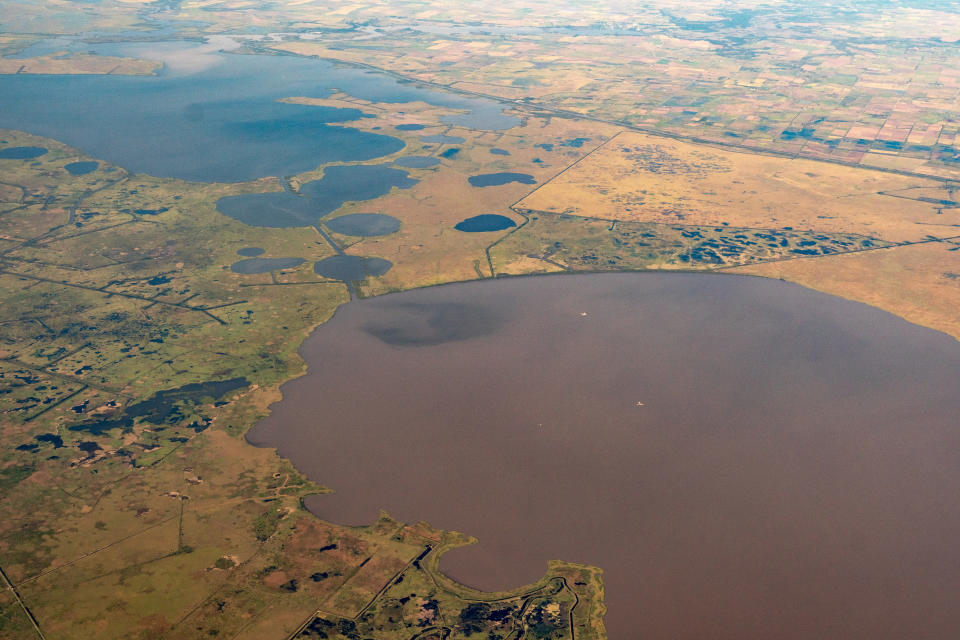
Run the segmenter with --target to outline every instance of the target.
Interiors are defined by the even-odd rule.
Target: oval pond
[[[468,180],[471,185],[477,187],[482,187],[499,186],[515,182],[529,185],[536,184],[534,177],[528,174],[509,172],[497,172],[499,173],[481,174],[469,177]]]
[[[455,229],[465,232],[485,232],[502,230],[516,226],[516,223],[508,217],[497,214],[483,214],[463,220],[455,225]]]
[[[399,230],[401,223],[398,219],[388,215],[371,213],[346,214],[323,222],[330,230],[343,235],[370,237],[386,235],[393,233]]]

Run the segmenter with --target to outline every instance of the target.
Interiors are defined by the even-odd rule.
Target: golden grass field
[[[815,161],[733,151],[626,131],[518,203],[518,208],[619,221],[732,226],[750,228],[786,228],[834,233],[853,233],[893,242],[915,242],[931,237],[943,238],[960,235],[960,209],[952,209],[916,198],[949,199],[941,181]]]

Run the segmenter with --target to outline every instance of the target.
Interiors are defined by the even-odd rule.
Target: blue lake
[[[277,228],[305,226],[312,226],[322,217],[334,211],[348,201],[364,201],[386,195],[394,186],[405,190],[416,184],[417,180],[409,177],[406,171],[385,165],[353,165],[328,167],[321,179],[303,184],[300,194],[285,192],[247,194],[223,197],[217,201],[217,209],[223,214],[250,225]]]
[[[122,76],[0,75],[0,126],[51,137],[136,172],[195,181],[245,181],[268,175],[288,175],[310,170],[324,163],[368,160],[400,151],[405,144],[397,138],[332,124],[356,119],[362,115],[357,110],[305,106],[276,102],[281,98],[293,96],[326,97],[336,88],[364,100],[399,103],[420,100],[439,106],[470,111],[444,119],[449,124],[480,129],[506,129],[520,123],[518,119],[504,115],[502,105],[494,101],[467,98],[402,83],[386,75],[337,66],[327,62],[296,57],[225,54],[204,50],[204,64],[195,69],[175,67],[157,76]],[[179,42],[101,45],[92,48],[105,55],[135,54],[169,59],[205,45]]]

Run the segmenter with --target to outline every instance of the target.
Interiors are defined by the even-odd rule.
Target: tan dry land
[[[920,194],[943,186],[941,181],[815,161],[739,152],[636,133],[623,133],[577,164],[518,203],[518,208],[619,221],[804,230],[858,234],[893,242],[917,242],[931,237],[944,238],[960,234],[960,209],[920,200]]]
[[[960,241],[955,240],[897,247],[853,254],[795,260],[739,267],[729,271],[789,280],[823,292],[879,307],[914,323],[938,329],[960,340],[960,319],[957,312],[960,307]]]

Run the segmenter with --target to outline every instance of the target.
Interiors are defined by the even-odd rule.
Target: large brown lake
[[[539,579],[551,558],[589,563],[605,569],[608,629],[612,640],[957,639],[960,628],[960,342],[875,309],[770,279],[684,274],[612,274],[508,279],[438,287],[349,303],[302,345],[310,373],[283,386],[284,399],[248,436],[256,444],[270,445],[336,494],[315,497],[309,507],[324,519],[349,524],[369,523],[384,509],[397,518],[468,532],[481,543],[446,554],[440,568],[466,584],[486,589],[513,587]]]

